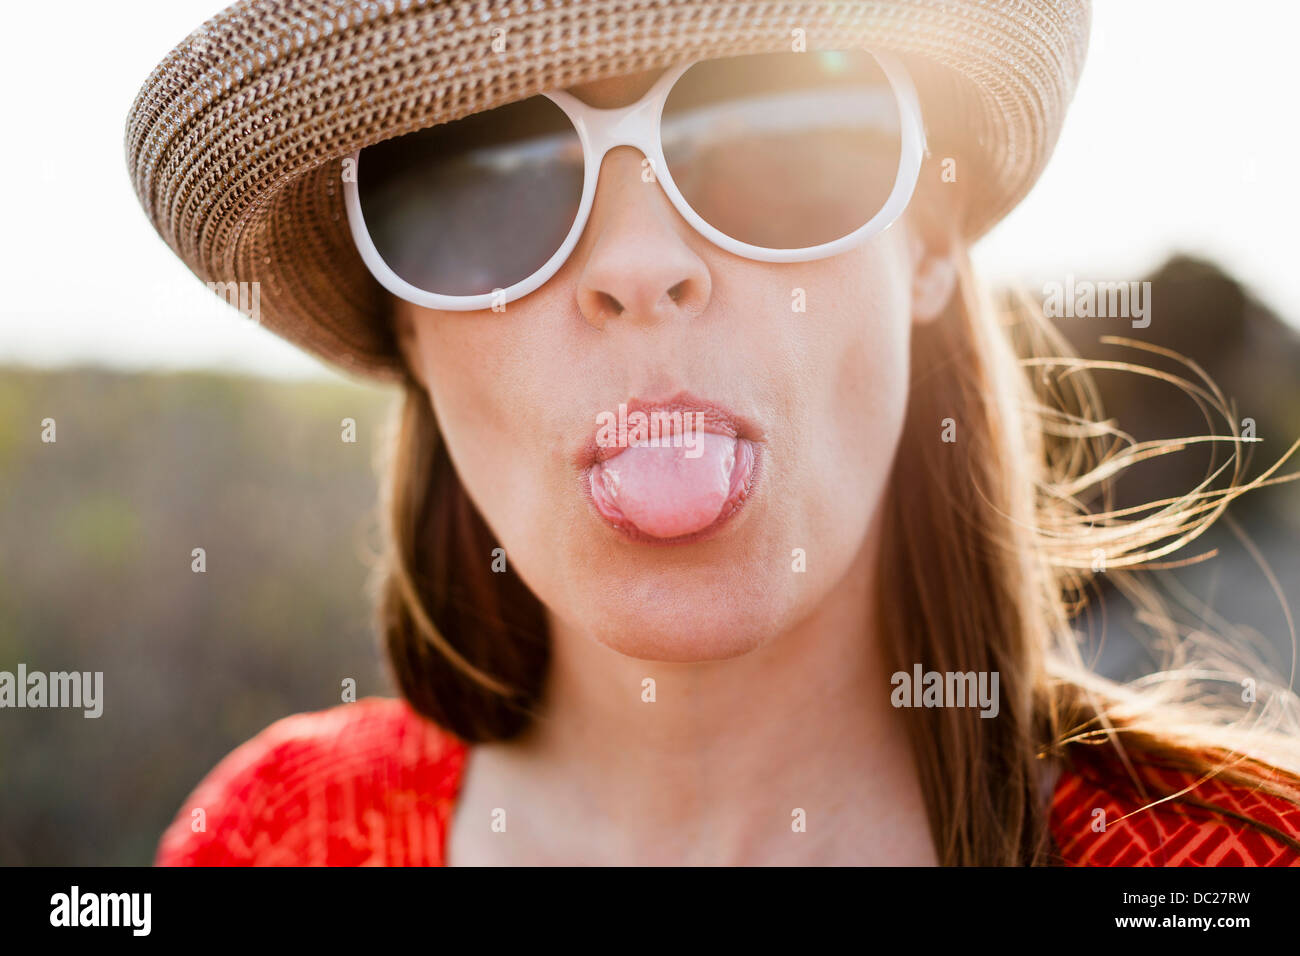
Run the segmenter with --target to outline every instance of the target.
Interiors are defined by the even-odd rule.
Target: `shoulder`
[[[416,714],[403,700],[369,698],[317,712],[297,714],[275,722],[225,757],[188,797],[160,841],[155,860],[156,865],[284,865],[427,864],[441,862],[443,833],[456,794],[467,745]]]
[[[1114,757],[1110,747],[1077,747],[1055,786],[1049,823],[1062,863],[1077,866],[1300,866],[1300,805],[1255,786],[1227,780],[1131,755],[1132,773]]]

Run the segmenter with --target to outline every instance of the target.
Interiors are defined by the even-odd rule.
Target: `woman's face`
[[[656,661],[701,661],[742,655],[797,624],[824,600],[868,548],[905,416],[911,324],[940,312],[954,281],[949,260],[929,255],[904,220],[851,252],[809,263],[763,264],[722,251],[698,234],[678,215],[656,182],[643,182],[641,153],[622,146],[605,157],[587,229],[566,265],[545,286],[498,311],[442,312],[397,301],[397,318],[409,364],[428,389],[450,455],[466,490],[525,582],[559,621],[626,655]],[[621,404],[629,411],[688,413],[676,441],[661,439],[659,448],[604,448],[615,435]],[[592,105],[609,108],[636,99],[656,73],[592,83],[571,91]]]

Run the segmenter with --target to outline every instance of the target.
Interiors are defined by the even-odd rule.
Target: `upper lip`
[[[699,398],[683,390],[666,399],[649,400],[633,396],[620,403],[625,406],[627,415],[637,411],[648,415],[654,412],[665,413],[696,413],[702,416],[699,420],[702,431],[758,442],[763,439],[763,431],[751,418],[735,412],[719,403]],[[592,415],[592,427],[577,455],[577,464],[580,470],[585,471],[597,463],[609,459],[622,451],[622,447],[601,447],[596,440],[600,428],[596,415]],[[618,404],[598,412],[619,415]]]

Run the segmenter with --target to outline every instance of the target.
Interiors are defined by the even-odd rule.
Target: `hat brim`
[[[343,200],[341,160],[358,148],[547,91],[691,60],[790,49],[797,38],[810,50],[867,47],[903,56],[921,95],[931,154],[955,160],[962,232],[971,239],[983,233],[1027,193],[1050,156],[1085,59],[1089,24],[1089,0],[879,0],[872,2],[585,0],[547,4],[340,0],[245,0],[221,12],[179,44],[151,74],[132,106],[126,128],[127,162],[137,196],[161,236],[200,278],[210,283],[256,283],[259,322],[344,370],[382,379],[397,379],[403,372],[385,311],[385,293],[366,269],[349,235]]]

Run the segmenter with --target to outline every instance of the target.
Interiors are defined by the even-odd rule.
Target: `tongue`
[[[700,432],[696,448],[634,445],[592,468],[592,494],[598,508],[610,519],[624,518],[645,534],[659,538],[668,538],[690,534],[708,527],[719,515],[730,493],[736,458],[736,439],[708,432]],[[697,458],[687,455],[703,451]]]

